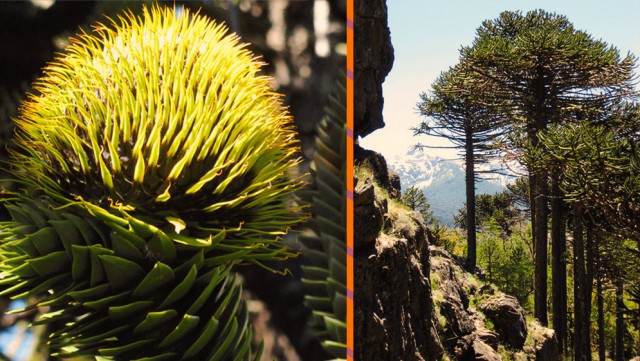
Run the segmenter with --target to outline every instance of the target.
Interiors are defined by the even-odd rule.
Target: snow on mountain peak
[[[416,186],[423,190],[434,213],[434,217],[449,225],[453,224],[453,216],[465,204],[465,173],[462,161],[458,160],[454,161],[435,156],[431,156],[418,149],[412,149],[403,156],[394,156],[388,166],[400,175],[402,189],[404,190],[411,186]],[[484,180],[476,183],[476,194],[488,193],[493,194],[503,191],[507,184],[515,177],[493,173],[486,176]],[[504,171],[499,163],[486,163],[477,166],[477,170],[487,171],[492,170],[500,170]]]

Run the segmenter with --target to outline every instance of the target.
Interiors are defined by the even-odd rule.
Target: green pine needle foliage
[[[49,311],[35,323],[50,325],[49,346],[55,356],[88,355],[118,360],[249,360],[252,356],[246,304],[241,298],[241,288],[231,268],[240,262],[261,263],[297,255],[279,240],[306,217],[291,196],[305,184],[291,173],[300,161],[291,116],[269,84],[269,79],[258,74],[262,64],[224,27],[197,14],[154,6],[138,17],[129,12],[108,25],[98,24],[92,34],[81,34],[46,70],[35,86],[41,95],[28,98],[16,120],[16,145],[9,167],[26,189],[3,197],[12,219],[0,225],[0,295],[38,298],[33,307],[48,307]]]
[[[346,78],[343,73],[327,108],[327,115],[320,123],[316,140],[316,151],[313,158],[312,167],[313,188],[308,194],[309,202],[312,206],[312,216],[309,222],[310,232],[302,235],[298,238],[303,245],[303,252],[309,263],[303,267],[303,283],[306,289],[305,304],[313,310],[311,324],[324,349],[335,358],[346,359],[346,190],[346,90],[344,82]]]

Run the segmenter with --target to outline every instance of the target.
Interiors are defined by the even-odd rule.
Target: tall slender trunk
[[[589,327],[589,319],[584,319],[585,301],[584,297],[585,277],[585,268],[584,237],[583,233],[584,229],[583,213],[583,209],[581,205],[576,205],[574,211],[573,247],[574,273],[574,361],[587,361],[591,359],[591,355],[588,344],[585,348],[585,329]]]
[[[528,177],[529,181],[529,199],[530,213],[532,232],[533,252],[535,258],[535,250],[536,236],[533,228],[535,224],[535,217],[536,211],[535,205],[536,183],[536,177],[531,170]]]
[[[606,354],[604,322],[604,303],[603,299],[602,278],[598,270],[596,278],[596,287],[597,307],[598,317],[597,321],[598,331],[598,349],[599,361],[606,361]],[[597,267],[600,267],[599,260],[596,256],[597,263],[598,261]]]
[[[466,131],[465,154],[465,177],[466,193],[467,215],[467,269],[471,272],[475,272],[476,264],[476,255],[477,251],[476,242],[476,215],[475,192],[475,164],[473,142],[473,135],[472,131]]]
[[[615,343],[615,352],[614,361],[624,361],[624,308],[623,297],[624,287],[623,282],[620,278],[615,281],[616,309],[616,320]]]
[[[548,228],[547,224],[548,212],[547,201],[548,187],[548,183],[544,174],[536,174],[535,220],[534,228],[535,240],[535,272],[534,285],[535,289],[534,296],[534,316],[538,319],[541,324],[546,326],[548,324],[547,307],[547,238]]]
[[[585,279],[583,293],[584,300],[583,319],[586,320],[587,325],[584,330],[584,344],[589,354],[589,360],[591,360],[591,349],[590,351],[591,343],[591,310],[593,289],[594,273],[594,239],[593,241],[594,233],[594,226],[592,221],[588,217],[585,220],[585,233],[586,237],[585,250]]]
[[[552,293],[553,327],[556,333],[560,353],[564,354],[566,352],[567,326],[567,286],[566,263],[565,255],[566,251],[566,223],[564,218],[564,214],[565,205],[562,192],[559,185],[559,175],[557,171],[553,176],[552,183],[551,218],[552,268]]]
[[[535,172],[535,195],[535,210],[532,214],[532,221],[535,247],[534,306],[534,315],[544,327],[548,324],[547,305],[547,256],[548,228],[547,224],[548,216],[548,184],[546,170],[540,167]],[[548,84],[547,80],[550,75],[544,65],[536,64],[536,75],[529,86],[532,93],[531,103],[527,104],[529,108],[529,121],[527,125],[527,135],[532,147],[537,148],[540,142],[538,133],[546,129],[553,113],[550,108]],[[539,150],[544,151],[544,143]]]

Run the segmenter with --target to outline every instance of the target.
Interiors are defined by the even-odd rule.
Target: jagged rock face
[[[365,136],[377,129],[384,127],[382,112],[383,105],[382,84],[386,76],[392,68],[393,60],[393,48],[391,42],[389,29],[387,25],[387,9],[385,0],[355,0],[355,17],[354,21],[355,31],[355,77],[354,81],[355,93],[354,131],[356,136]]]
[[[442,353],[437,333],[434,327],[435,322],[428,278],[428,267],[424,270],[424,258],[417,251],[416,245],[409,240],[382,235],[376,241],[375,248],[369,253],[357,255],[355,261],[355,334],[359,336],[355,351],[357,360],[437,360]]]
[[[473,345],[477,335],[473,334],[476,330],[476,326],[472,314],[468,308],[469,304],[469,299],[463,280],[457,275],[461,275],[460,270],[456,268],[453,260],[449,258],[447,253],[431,247],[431,271],[436,275],[434,279],[437,284],[433,286],[438,288],[438,292],[442,295],[439,302],[439,311],[441,316],[446,320],[446,324],[440,326],[439,330],[442,336],[444,346],[447,351],[458,359],[462,359],[467,358],[474,354]]]
[[[390,214],[388,214],[384,225],[384,231],[390,234],[394,234],[401,238],[412,240],[421,247],[425,247],[433,238],[428,228],[424,224],[424,220],[421,213],[416,211],[405,212],[405,219],[396,219]]]
[[[481,361],[502,361],[502,358],[493,348],[477,338],[475,338],[472,345],[473,354],[473,358],[470,360]]]
[[[525,350],[535,355],[535,361],[555,361],[561,359],[557,342],[554,330],[546,328],[537,323],[534,323],[530,333],[534,333],[537,335],[536,339],[531,346],[525,346]],[[530,351],[526,349],[531,348]]]
[[[388,169],[388,175],[391,189],[394,190],[394,195],[396,195],[397,193],[398,198],[401,194],[401,181],[400,177],[398,173],[391,169]]]
[[[364,247],[356,248],[354,264],[355,297],[354,314],[355,333],[358,341],[355,348],[355,360],[438,360],[443,351],[435,325],[437,321],[434,314],[429,276],[429,252],[419,250],[427,250],[426,235],[427,230],[421,217],[414,217],[418,233],[422,233],[422,237],[408,239],[386,234],[379,234],[374,243]]]
[[[354,193],[355,229],[355,250],[354,269],[355,291],[354,320],[356,337],[355,358],[361,360],[438,360],[445,350],[451,359],[466,361],[482,360],[489,361],[503,360],[498,350],[501,344],[518,359],[543,361],[557,360],[559,356],[553,331],[537,324],[527,326],[524,311],[515,298],[508,296],[464,271],[462,262],[444,250],[429,246],[433,238],[419,213],[401,209],[393,200],[383,199],[376,187],[379,179],[389,179],[384,158],[373,156],[368,151],[367,165],[377,164],[371,179],[357,179]],[[525,344],[528,336],[532,341]]]
[[[395,199],[399,199],[401,194],[400,181],[397,173],[388,169],[387,163],[385,159],[381,154],[371,150],[368,150],[356,145],[354,149],[354,163],[359,166],[365,166],[373,171],[375,181],[382,189],[386,190],[391,198]]]
[[[383,225],[383,218],[387,210],[387,203],[386,199],[381,199],[375,195],[374,187],[370,178],[363,181],[355,177],[354,182],[355,186],[354,193],[354,245],[356,248],[364,246],[369,243],[374,242]]]
[[[461,262],[442,249],[430,247],[430,257],[432,285],[432,293],[435,300],[435,309],[440,318],[438,329],[446,351],[453,359],[465,361],[482,360],[491,361],[503,359],[497,351],[500,343],[517,355],[516,359],[547,361],[560,359],[557,344],[553,330],[546,328],[535,322],[527,324],[524,311],[516,299],[497,290],[492,285],[481,285],[480,281],[464,271]],[[491,331],[487,326],[489,320],[493,326]],[[527,337],[532,339],[525,344]]]
[[[516,298],[508,295],[502,295],[500,296],[492,296],[481,301],[478,305],[479,310],[483,312],[494,325],[496,330],[506,344],[516,349],[522,349],[527,337],[527,326],[524,309],[520,305]]]

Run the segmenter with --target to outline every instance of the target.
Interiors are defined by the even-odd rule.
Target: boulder
[[[521,307],[516,298],[508,295],[500,294],[481,299],[478,305],[478,309],[493,323],[495,330],[506,344],[515,349],[520,350],[523,348],[527,335],[527,326],[524,309]]]
[[[363,166],[371,169],[376,183],[389,194],[389,197],[393,199],[400,199],[401,191],[399,179],[397,173],[388,169],[387,163],[385,159],[381,154],[374,151],[365,149],[356,144],[354,148],[354,161],[356,165]]]
[[[546,328],[535,321],[530,326],[531,328],[529,334],[533,342],[529,342],[527,348],[531,349],[526,351],[530,354],[535,354],[535,361],[553,361],[561,359],[558,345],[554,330]]]
[[[473,356],[472,360],[479,361],[502,361],[502,357],[490,346],[477,337],[476,337],[472,344]]]
[[[445,335],[450,334],[449,336],[464,336],[470,334],[475,331],[475,327],[473,321],[463,307],[459,299],[452,297],[446,296],[440,305],[440,312],[447,320],[447,325],[448,329]]]
[[[387,204],[386,200],[378,198],[375,193],[372,181],[368,178],[362,181],[355,177],[354,182],[355,186],[354,195],[354,246],[357,248],[373,242],[382,228],[384,220],[384,216],[387,211]]]
[[[392,195],[392,197],[398,198],[401,194],[401,182],[399,174],[393,170],[392,169],[388,169],[388,176]]]

